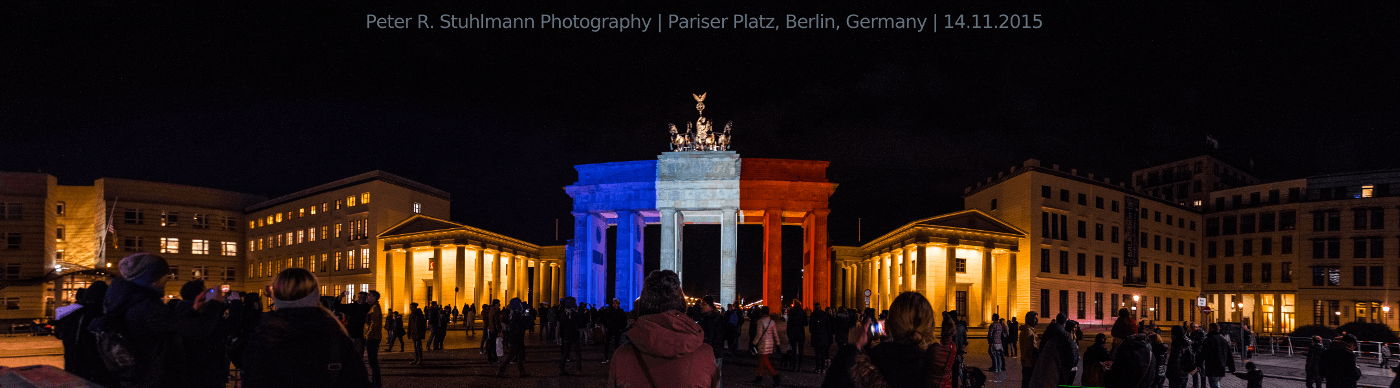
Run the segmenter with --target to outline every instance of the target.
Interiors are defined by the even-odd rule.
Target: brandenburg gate
[[[828,306],[831,295],[831,261],[827,241],[828,199],[838,185],[825,179],[827,161],[741,158],[737,152],[728,150],[732,123],[726,124],[722,132],[713,131],[710,122],[703,116],[704,94],[695,96],[701,117],[682,134],[671,124],[671,150],[653,160],[577,165],[578,181],[564,189],[573,199],[574,237],[566,252],[566,290],[581,303],[604,304],[606,289],[607,228],[617,227],[615,254],[615,295],[624,309],[630,310],[642,287],[644,251],[643,228],[649,224],[661,224],[660,268],[673,270],[683,276],[683,231],[686,224],[721,224],[720,257],[720,302],[736,302],[737,226],[742,223],[764,225],[763,283],[763,304],[777,305],[782,296],[782,225],[802,225],[804,233],[802,294],[807,304],[818,302]],[[717,258],[703,257],[698,260],[713,260]]]

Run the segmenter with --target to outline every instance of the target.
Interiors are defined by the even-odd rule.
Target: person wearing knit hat
[[[93,322],[98,327],[116,327],[131,346],[136,368],[129,371],[115,371],[113,378],[122,386],[176,386],[183,381],[180,368],[166,368],[160,366],[184,363],[185,355],[177,333],[185,328],[188,320],[184,316],[167,307],[162,301],[165,285],[168,280],[169,266],[162,257],[150,253],[136,253],[121,260],[119,267],[122,277],[113,279],[103,304],[105,315],[99,322]]]
[[[154,288],[157,283],[163,286],[170,270],[166,260],[154,254],[144,253],[137,253],[122,259],[118,266],[123,278],[134,283]]]

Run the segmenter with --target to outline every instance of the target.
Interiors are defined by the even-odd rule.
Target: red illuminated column
[[[830,250],[827,238],[827,221],[828,209],[819,209],[808,213],[812,226],[811,238],[808,243],[808,249],[811,253],[811,260],[810,269],[806,269],[806,278],[811,285],[807,298],[811,300],[807,303],[820,303],[824,306],[830,306],[831,290],[830,284],[831,276]]]
[[[782,281],[782,211],[778,209],[767,209],[764,213],[763,224],[764,228],[763,283],[763,305],[772,306],[775,310],[781,307]]]

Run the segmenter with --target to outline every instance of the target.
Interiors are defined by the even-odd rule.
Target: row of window
[[[191,266],[190,275],[189,280],[211,280],[234,281],[236,278],[236,267],[230,267],[214,268],[213,271],[219,271],[216,273],[210,273],[211,269],[207,266]],[[176,265],[170,265],[170,273],[173,280],[182,280],[180,276],[180,266]]]
[[[277,272],[287,268],[302,268],[312,272],[325,272],[347,270],[370,269],[370,248],[361,248],[359,249],[351,249],[343,252],[325,253],[318,255],[305,256],[294,258],[268,260],[249,263],[249,278],[273,277]]]
[[[211,250],[217,250],[215,254],[222,256],[237,256],[237,242],[223,241],[216,241],[200,239],[191,239],[188,251],[189,254],[206,255],[211,254]],[[161,237],[156,240],[158,252],[163,254],[168,253],[178,254],[184,251],[179,238],[167,237]],[[139,236],[122,236],[121,250],[132,252],[143,252],[147,250],[146,243],[147,237]]]
[[[1146,232],[1142,232],[1139,241],[1140,248],[1151,249],[1195,257],[1196,253],[1196,246],[1194,242],[1188,244],[1185,240],[1176,239],[1159,235],[1150,235]],[[1067,220],[1067,216],[1049,212],[1042,212],[1042,238],[1069,241],[1070,234]],[[1094,239],[1098,241],[1105,241],[1105,225],[1101,223],[1095,223],[1094,232]],[[1076,221],[1076,235],[1080,238],[1087,238],[1087,221]],[[1119,226],[1109,226],[1107,237],[1111,243],[1119,243]]]
[[[1188,228],[1193,231],[1197,229],[1194,221],[1189,222],[1183,218],[1179,217],[1175,217],[1171,214],[1164,214],[1160,211],[1151,211],[1146,208],[1140,208],[1140,217],[1143,219],[1149,219],[1169,225],[1175,225],[1181,228]],[[1053,191],[1051,187],[1043,185],[1041,189],[1041,198],[1053,199]],[[1088,198],[1087,194],[1081,193],[1076,193],[1077,204],[1083,206],[1088,206]],[[1059,200],[1065,202],[1071,202],[1070,191],[1062,188],[1059,192]],[[1105,198],[1095,196],[1094,207],[1100,209],[1105,209]],[[1119,201],[1108,201],[1110,204],[1109,209],[1114,212],[1119,212]],[[991,209],[996,210],[996,199],[993,199]]]
[[[232,216],[217,216],[201,213],[189,213],[187,219],[179,212],[161,210],[158,219],[158,225],[165,227],[174,227],[187,226],[198,229],[207,229],[216,228],[220,230],[237,230],[237,218]],[[123,222],[127,224],[144,225],[146,221],[146,209],[139,209],[127,208],[124,212]]]
[[[1385,237],[1372,236],[1372,237],[1352,237],[1352,258],[1384,258],[1385,246],[1384,246]],[[1337,238],[1320,238],[1312,240],[1313,250],[1312,258],[1316,259],[1341,258],[1341,239]]]
[[[1273,283],[1273,263],[1269,262],[1260,263],[1258,274],[1260,283]],[[1254,263],[1243,263],[1241,266],[1241,272],[1240,283],[1254,283],[1255,277]],[[1282,262],[1280,265],[1280,283],[1292,283],[1293,279],[1292,262]],[[1235,283],[1235,264],[1224,264],[1223,283]],[[1217,265],[1208,265],[1206,284],[1216,284],[1218,279]]]
[[[1206,211],[1222,211],[1230,209],[1236,209],[1248,206],[1259,206],[1267,204],[1278,204],[1282,202],[1294,203],[1303,200],[1300,187],[1288,188],[1288,194],[1286,202],[1278,189],[1271,190],[1267,192],[1267,197],[1262,197],[1260,192],[1253,192],[1249,194],[1248,202],[1246,204],[1243,194],[1236,194],[1231,197],[1227,207],[1226,197],[1214,197],[1214,206]]]
[[[1256,256],[1255,239],[1240,239],[1237,245],[1235,240],[1215,241],[1207,241],[1206,258],[1215,258],[1220,256],[1229,257],[1240,256]],[[1258,239],[1258,255],[1265,256],[1274,254],[1274,237],[1263,237]],[[1280,236],[1278,243],[1279,254],[1293,254],[1293,236]],[[1219,249],[1223,244],[1223,250]]]
[[[267,236],[249,241],[249,251],[257,251],[271,248],[318,241],[318,227],[312,227],[304,230],[299,230]],[[348,240],[360,240],[369,238],[368,220],[357,220],[342,224],[338,223],[333,225],[319,227],[319,239],[325,240],[329,237],[340,238],[343,234],[347,234]]]
[[[285,220],[290,221],[294,215],[298,218],[307,216],[309,211],[309,215],[317,215],[317,205],[312,205],[308,207],[301,208],[295,211],[279,212],[253,220],[249,220],[249,229],[273,224],[283,222],[285,213]],[[343,199],[337,199],[334,203],[334,209],[339,210],[343,208],[353,207],[362,204],[366,204],[370,203],[370,192],[365,192],[357,195],[350,195]],[[323,202],[319,207],[321,213],[325,213],[330,210],[331,203],[327,202]]]
[[[1147,262],[1143,261],[1139,265],[1145,272],[1141,275],[1145,278],[1149,274],[1145,273],[1150,267],[1154,283],[1162,284],[1164,277],[1167,285],[1173,285],[1173,265],[1165,265],[1165,271],[1162,263],[1154,263],[1149,267]],[[1196,269],[1189,269],[1189,276],[1186,268],[1179,266],[1175,267],[1176,286],[1186,286],[1189,278],[1189,287],[1196,287]],[[1077,253],[1074,260],[1075,264],[1073,267],[1076,275],[1081,276],[1087,276],[1087,255],[1083,253]],[[1063,274],[1070,274],[1070,251],[1058,251],[1058,273]],[[1041,249],[1040,262],[1040,272],[1052,273],[1052,255],[1050,249]],[[1110,257],[1108,266],[1110,279],[1120,279],[1120,258]],[[1093,267],[1094,277],[1104,278],[1104,256],[1095,254]],[[1128,269],[1130,275],[1132,270]]]
[[[0,220],[23,220],[23,203],[8,203],[0,202]]]
[[[1205,220],[1205,237],[1213,237],[1223,235],[1248,234],[1257,232],[1264,233],[1278,231],[1288,231],[1296,229],[1297,217],[1296,211],[1283,211],[1279,212],[1266,212],[1226,216],[1209,218]]]
[[[1155,297],[1140,296],[1139,306],[1130,306],[1132,295],[1122,294],[1120,300],[1120,294],[1110,294],[1109,311],[1110,317],[1117,317],[1119,308],[1137,308],[1144,311],[1137,311],[1138,316],[1146,319],[1161,320],[1164,314],[1166,321],[1187,320],[1187,311],[1190,311],[1190,320],[1195,320],[1195,310],[1193,302],[1185,298],[1175,298],[1167,297],[1164,304],[1161,297]],[[1064,314],[1068,317],[1081,320],[1086,319],[1087,298],[1087,291],[1076,291],[1074,296],[1075,308],[1073,312],[1070,311],[1070,290],[1058,290],[1058,311],[1051,310],[1052,302],[1050,289],[1040,289],[1040,311],[1048,315],[1053,311]],[[1093,320],[1104,320],[1104,293],[1095,291],[1092,308]]]

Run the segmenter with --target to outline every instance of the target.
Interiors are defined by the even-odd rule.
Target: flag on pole
[[[1206,141],[1211,144],[1214,149],[1218,149],[1219,145],[1218,141],[1211,136],[1207,135]]]

